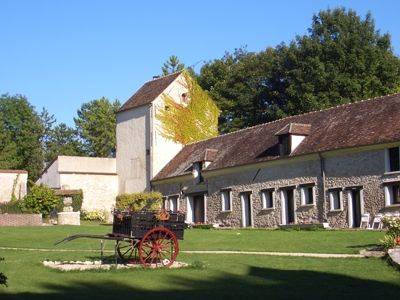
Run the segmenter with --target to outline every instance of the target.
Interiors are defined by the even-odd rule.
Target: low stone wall
[[[40,214],[0,214],[0,226],[41,226],[42,224],[42,215]]]

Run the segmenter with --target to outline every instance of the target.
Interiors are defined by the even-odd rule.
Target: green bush
[[[4,285],[7,286],[7,278],[4,274],[0,272],[0,285]],[[3,261],[4,259],[5,258],[0,258],[0,261]]]
[[[81,193],[72,195],[72,207],[74,212],[76,212],[80,211],[82,206],[83,200],[83,196],[82,191]],[[64,196],[58,196],[59,200],[59,202],[55,209],[58,212],[62,212],[64,207],[63,200],[64,200]]]
[[[399,245],[400,247],[400,217],[383,217],[382,221],[386,228],[387,226],[387,231],[385,237],[380,241],[382,246],[386,249],[394,248],[392,247]]]
[[[124,194],[117,196],[116,203],[116,209],[137,211],[143,209],[156,210],[161,208],[162,200],[162,194],[158,192],[145,192],[141,193]]]
[[[24,213],[22,209],[21,208],[21,201],[13,200],[12,200],[9,202],[0,204],[0,213],[16,214],[20,214]]]
[[[54,191],[50,188],[44,185],[40,184],[41,185],[33,185],[30,190],[28,194],[22,202],[22,209],[26,209],[30,210],[35,213],[41,213],[46,216],[59,204],[59,198],[56,196]]]

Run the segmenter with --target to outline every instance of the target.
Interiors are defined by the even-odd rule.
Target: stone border
[[[58,261],[43,261],[43,265],[52,269],[55,269],[66,272],[69,271],[80,271],[95,270],[102,269],[100,270],[121,269],[144,268],[141,264],[137,263],[131,264],[133,263],[123,264],[104,263],[101,261],[62,261],[64,262]],[[175,261],[169,268],[173,269],[180,268],[188,267],[189,264],[182,262]],[[161,268],[161,266],[157,266],[154,264],[148,268]]]
[[[40,214],[9,214],[5,213],[7,214],[0,214],[0,226],[42,226],[42,215]]]
[[[388,252],[389,257],[393,265],[399,269],[400,271],[400,248],[392,248],[394,249],[389,249]]]

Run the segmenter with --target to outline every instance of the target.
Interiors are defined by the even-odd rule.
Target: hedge
[[[158,192],[141,192],[143,193],[138,193],[124,194],[117,196],[116,201],[116,209],[137,211],[142,209],[146,209],[153,210],[160,209],[162,204],[162,194]]]
[[[72,199],[72,207],[74,212],[77,212],[81,210],[83,199],[83,194],[81,191],[79,194],[75,194],[71,195]],[[59,202],[55,209],[58,212],[62,212],[64,207],[64,205],[63,201],[65,196],[58,196],[59,200]]]

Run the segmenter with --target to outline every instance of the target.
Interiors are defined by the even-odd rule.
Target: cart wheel
[[[141,240],[139,246],[139,258],[144,267],[149,267],[155,265],[156,267],[160,266],[169,267],[173,264],[178,254],[179,250],[178,242],[176,237],[174,233],[170,230],[166,228],[162,227],[156,227],[147,232]]]
[[[136,250],[135,244],[133,240],[118,240],[117,243],[116,247],[117,253],[120,259],[127,261],[133,258],[134,258]]]

